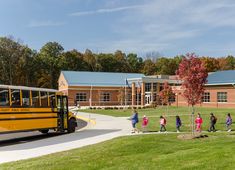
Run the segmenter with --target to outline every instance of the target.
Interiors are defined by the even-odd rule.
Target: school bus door
[[[57,98],[57,102],[58,118],[58,131],[62,132],[66,131],[64,130],[67,129],[68,125],[67,127],[68,117],[68,100],[67,96],[59,96],[58,94]]]

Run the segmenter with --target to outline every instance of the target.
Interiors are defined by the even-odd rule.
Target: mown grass
[[[158,107],[156,108],[138,109],[139,117],[140,119],[140,123],[138,123],[138,126],[141,130],[141,118],[145,115],[149,117],[149,121],[148,130],[151,131],[158,131],[159,129],[159,119],[160,115],[162,115],[166,117],[167,121],[167,130],[170,131],[176,131],[175,122],[175,117],[178,113],[181,119],[183,124],[181,128],[182,131],[185,132],[190,131],[191,114],[192,112],[190,107],[169,107],[167,110],[167,107]],[[231,113],[231,114],[233,118],[233,114],[235,114],[235,110],[230,108],[208,108],[196,107],[195,110],[194,119],[196,118],[197,114],[197,113],[201,113],[204,123],[203,121],[202,129],[204,130],[208,130],[210,121],[209,120],[210,114],[212,111],[217,118],[216,129],[224,131],[225,130],[226,130],[225,122],[227,113]],[[101,114],[120,117],[130,117],[132,113],[132,109],[120,110],[110,110],[98,109],[96,110],[82,110],[80,111],[87,112]]]
[[[126,169],[151,170],[160,169],[164,170],[195,169],[213,170],[218,169],[218,170],[235,169],[235,156],[234,151],[235,147],[234,143],[235,139],[235,133],[211,133],[208,138],[188,140],[181,140],[177,139],[177,134],[163,134],[159,135],[155,134],[149,135],[138,135],[126,137],[122,137],[94,145],[89,146],[78,149],[68,151],[32,159],[8,163],[0,165],[0,169],[5,170],[11,170],[24,169],[32,170],[36,169],[51,170],[95,170],[99,169],[108,170],[122,170]]]

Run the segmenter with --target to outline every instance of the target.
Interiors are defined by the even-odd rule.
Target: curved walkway
[[[77,114],[79,118],[83,118],[83,119],[88,121],[86,128],[82,128],[74,133],[61,135],[57,135],[57,136],[39,140],[18,144],[8,146],[0,147],[0,163],[15,161],[25,159],[36,157],[53,153],[57,152],[64,151],[89,145],[101,142],[107,140],[109,140],[116,137],[130,134],[131,128],[130,121],[125,118],[121,118],[103,115],[93,114],[78,112]]]

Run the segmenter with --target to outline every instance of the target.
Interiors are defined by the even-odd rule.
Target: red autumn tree
[[[208,74],[204,65],[202,61],[193,53],[188,53],[182,60],[176,73],[182,81],[182,86],[184,90],[183,95],[187,100],[188,104],[192,106],[192,118],[191,122],[192,134],[194,131],[194,115],[193,117],[194,111],[194,105],[200,103],[204,92],[204,86],[207,81],[207,78]]]
[[[182,81],[182,85],[184,89],[183,96],[186,98],[189,105],[193,106],[201,102],[201,100],[204,90],[204,86],[207,80],[207,78],[208,74],[204,65],[202,61],[193,53],[188,53],[182,60],[176,73]]]

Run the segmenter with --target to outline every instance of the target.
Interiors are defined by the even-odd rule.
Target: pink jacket
[[[195,121],[196,124],[202,124],[203,122],[202,118],[198,117],[197,117]]]
[[[160,119],[160,124],[163,125],[167,124],[165,123],[165,119],[163,118]]]

